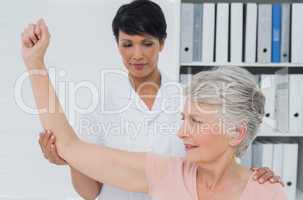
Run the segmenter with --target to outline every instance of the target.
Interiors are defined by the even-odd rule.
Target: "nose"
[[[140,46],[135,46],[133,54],[133,59],[138,60],[142,59],[143,55],[143,51]]]
[[[179,129],[177,134],[180,139],[183,139],[189,136],[190,134],[189,135],[190,128],[187,126],[189,126],[187,122],[184,120],[180,128]]]

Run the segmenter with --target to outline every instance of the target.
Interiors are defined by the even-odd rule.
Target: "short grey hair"
[[[247,129],[246,137],[235,149],[235,153],[237,157],[241,157],[255,138],[263,118],[264,114],[264,110],[265,98],[258,86],[255,76],[243,68],[234,66],[224,66],[220,67],[215,67],[212,69],[207,71],[203,71],[193,76],[191,83],[188,87],[185,88],[185,95],[190,97],[194,101],[198,103],[215,104],[222,105],[223,110],[222,115],[223,123],[228,122],[237,126],[241,125],[239,123],[244,121]]]

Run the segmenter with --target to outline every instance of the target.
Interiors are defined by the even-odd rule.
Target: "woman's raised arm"
[[[31,43],[31,36],[27,34],[22,34],[22,55],[26,66],[28,70],[37,107],[39,110],[39,115],[43,128],[52,130],[57,140],[56,145],[59,155],[73,167],[89,177],[97,180],[100,182],[112,185],[128,191],[147,192],[147,182],[145,174],[145,153],[134,153],[111,149],[97,145],[84,142],[79,139],[70,125],[65,115],[51,83],[45,66],[43,62],[38,62],[37,55],[44,54],[49,43],[50,36],[46,24],[41,20],[37,23],[41,31],[35,43]]]

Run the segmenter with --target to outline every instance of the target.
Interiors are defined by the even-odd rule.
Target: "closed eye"
[[[196,123],[205,123],[203,121],[194,119],[193,117],[192,120],[192,121]]]
[[[131,44],[123,44],[122,46],[126,48],[131,47],[133,45]]]
[[[153,43],[146,43],[143,45],[149,47],[153,45]]]

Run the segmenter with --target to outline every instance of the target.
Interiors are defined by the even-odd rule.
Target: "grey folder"
[[[259,4],[258,9],[258,34],[257,55],[257,62],[260,63],[270,63],[271,61],[271,48],[272,38],[271,40],[272,34],[272,5],[270,4]]]
[[[202,59],[202,32],[203,14],[203,8],[202,3],[197,3],[195,4],[194,5],[194,18],[193,37],[193,61],[201,61]]]
[[[181,57],[181,63],[185,63],[192,62],[193,56],[193,18],[194,4],[190,3],[182,3],[181,6],[181,53],[180,51]]]
[[[282,4],[282,9],[281,26],[281,30],[282,28],[281,35],[281,62],[289,62],[290,60],[290,54],[289,56],[290,50],[290,22],[291,24],[290,17],[290,4],[285,4]]]

